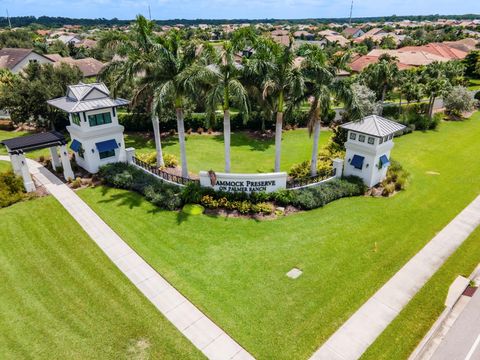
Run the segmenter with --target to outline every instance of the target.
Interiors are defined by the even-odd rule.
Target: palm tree
[[[205,100],[207,111],[207,116],[214,116],[218,106],[222,106],[224,117],[223,123],[224,133],[225,172],[229,173],[231,170],[230,145],[231,134],[230,111],[230,107],[233,103],[242,113],[244,119],[248,117],[247,92],[241,81],[243,67],[235,61],[235,55],[237,48],[231,41],[224,41],[221,52],[222,53],[213,55],[213,63],[205,65],[201,64],[192,67],[189,72],[190,73],[188,81],[192,84],[192,91],[200,85],[204,84],[207,85]]]
[[[159,61],[159,47],[153,33],[154,23],[148,20],[142,16],[138,15],[135,22],[130,31],[126,36],[112,33],[111,36],[102,37],[102,46],[114,49],[119,58],[109,63],[103,70],[101,74],[101,79],[111,84],[114,96],[123,88],[129,85],[135,88],[133,96],[133,103],[137,104],[141,99],[146,101],[147,107],[147,112],[151,113],[157,157],[157,166],[160,167],[164,166],[163,154],[162,149],[158,113],[158,109],[153,104],[153,94],[152,87],[145,83],[142,78],[152,78],[156,68],[160,66]]]
[[[307,45],[300,48],[305,58],[302,63],[302,68],[306,77],[308,92],[312,99],[309,113],[308,130],[311,137],[313,133],[313,144],[310,173],[312,177],[317,176],[317,165],[319,141],[321,125],[322,119],[326,118],[331,108],[331,100],[339,86],[336,83],[336,73],[340,70],[345,68],[349,58],[349,54],[345,53],[340,56],[333,56],[331,61],[327,61],[327,57],[324,51],[320,47],[313,45]],[[340,92],[339,96],[344,94]]]
[[[262,94],[263,98],[272,97],[274,105],[274,110],[276,114],[275,139],[275,161],[274,172],[280,172],[282,130],[284,114],[285,110],[290,110],[299,105],[303,97],[305,84],[303,74],[301,70],[294,62],[295,55],[292,46],[293,42],[291,40],[289,46],[284,46],[276,43],[269,39],[261,39],[257,44],[255,53],[249,61],[249,67],[250,71],[254,71],[256,75],[263,78],[262,87]]]
[[[379,112],[382,112],[387,93],[387,91],[395,86],[398,76],[398,71],[397,58],[394,57],[387,54],[382,54],[379,58],[379,63],[371,64],[362,72],[361,76],[368,86],[377,93],[377,98],[380,100],[382,107]]]
[[[434,62],[425,67],[422,73],[422,80],[425,85],[425,93],[429,96],[428,115],[430,119],[433,117],[434,104],[438,96],[444,94],[451,85],[449,80],[446,75],[445,68],[446,68],[444,64],[439,62]]]
[[[187,80],[190,69],[195,63],[199,55],[196,51],[200,49],[195,43],[182,40],[182,35],[181,31],[171,30],[165,37],[159,38],[158,62],[159,66],[155,67],[149,77],[145,76],[142,80],[145,86],[151,87],[153,91],[153,104],[155,108],[166,110],[174,109],[176,114],[178,135],[179,139],[181,158],[182,176],[186,178],[189,176],[186,152],[184,117],[184,107],[189,97],[195,97],[190,84]]]

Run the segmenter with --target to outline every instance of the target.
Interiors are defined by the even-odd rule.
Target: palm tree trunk
[[[156,149],[156,163],[157,167],[164,167],[164,163],[162,147],[161,142],[161,136],[159,120],[158,116],[153,115],[151,119],[152,119],[152,123],[154,132],[154,138]]]
[[[224,111],[224,140],[225,162],[225,171],[226,173],[230,173],[231,166],[230,151],[231,128],[230,117],[230,113],[228,109]]]
[[[280,172],[281,150],[282,133],[283,117],[283,112],[279,111],[276,116],[275,140],[275,166],[274,171],[276,172]]]
[[[311,166],[310,173],[312,177],[316,176],[317,174],[318,148],[319,146],[319,139],[321,127],[321,123],[320,121],[316,121],[314,126],[313,141],[313,145],[311,162]]]
[[[402,93],[400,92],[399,107],[399,113],[401,116],[402,112]]]
[[[428,113],[429,118],[432,119],[433,115],[433,111],[435,100],[435,96],[432,95],[430,98]]]
[[[383,115],[384,104],[386,96],[386,92],[387,88],[388,87],[384,86],[382,92],[381,99],[381,103],[380,114],[379,114],[380,116]]]
[[[178,134],[180,146],[181,155],[182,177],[187,178],[189,177],[187,162],[186,151],[185,135],[184,122],[184,116],[183,109],[181,108],[176,108],[177,126],[178,130]]]

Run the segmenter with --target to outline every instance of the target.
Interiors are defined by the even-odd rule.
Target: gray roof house
[[[8,69],[14,73],[18,73],[30,63],[35,62],[42,64],[47,63],[53,63],[53,61],[45,56],[37,53],[31,49],[19,48],[4,48],[0,50],[0,68]]]
[[[116,99],[110,98],[110,93],[107,87],[102,83],[94,83],[90,84],[78,83],[80,84],[68,86],[67,95],[64,97],[53,99],[46,102],[52,106],[60,109],[68,113],[76,113],[94,110],[128,105],[130,101],[119,98]]]

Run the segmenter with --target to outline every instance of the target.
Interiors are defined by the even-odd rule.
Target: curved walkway
[[[255,359],[226,333],[206,316],[150,266],[111,229],[90,207],[52,173],[36,161],[26,159],[29,169],[36,183],[45,187],[48,192],[52,194],[110,259],[174,326],[187,338],[209,359],[222,360],[232,359],[236,360]],[[10,161],[8,156],[0,156],[0,160]]]
[[[356,312],[312,355],[311,360],[354,360],[359,358],[431,277],[443,264],[450,255],[461,245],[480,223],[480,195],[472,202],[413,257]]]

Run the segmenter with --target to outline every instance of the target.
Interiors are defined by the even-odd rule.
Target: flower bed
[[[261,214],[267,216],[274,214],[284,214],[283,210],[278,211],[278,207],[293,207],[300,210],[308,210],[321,207],[332,201],[340,198],[361,195],[365,193],[365,187],[360,178],[352,177],[344,179],[337,179],[313,187],[297,190],[282,190],[271,193],[251,193],[253,194],[219,192],[203,187],[196,183],[192,183],[182,188],[164,182],[131,165],[123,163],[107,164],[102,167],[99,174],[106,184],[114,187],[136,191],[144,195],[146,199],[161,208],[169,210],[176,210],[187,204],[200,204],[208,209],[220,209],[245,215]]]

